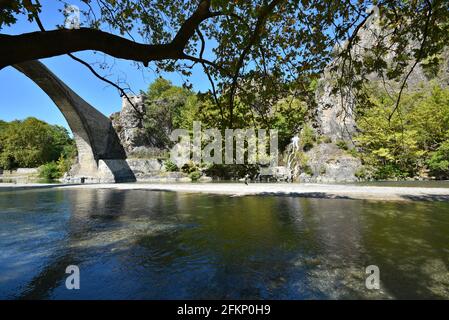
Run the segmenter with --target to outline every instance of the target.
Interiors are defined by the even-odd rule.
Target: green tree
[[[303,126],[308,109],[307,104],[303,101],[299,99],[290,96],[280,101],[274,106],[273,119],[272,123],[273,123],[270,127],[278,130],[279,147],[282,151],[290,143],[290,139],[298,132],[299,128]]]
[[[449,138],[449,90],[433,82],[430,82],[418,92],[407,95],[404,99],[403,105],[405,106],[410,125],[414,126],[417,131],[417,142],[420,148],[427,151],[435,151],[440,145],[443,142]]]
[[[0,132],[5,129],[6,129],[7,125],[8,127],[8,122],[1,120],[0,121]]]
[[[382,179],[411,177],[418,174],[420,170],[425,169],[427,164],[434,171],[441,175],[444,170],[445,152],[444,146],[449,136],[449,89],[444,89],[432,83],[415,92],[405,93],[396,113],[391,116],[394,105],[395,98],[387,95],[377,86],[368,92],[370,105],[360,106],[358,111],[357,123],[361,133],[355,138],[365,164],[373,169],[375,178]]]
[[[439,178],[448,179],[449,177],[449,140],[446,140],[440,145],[436,151],[431,153],[430,159],[428,161],[429,168],[433,174]]]
[[[151,144],[156,147],[164,149],[171,145],[169,136],[172,131],[177,128],[183,128],[190,129],[192,125],[197,110],[196,97],[191,91],[185,88],[172,85],[171,81],[161,78],[159,78],[151,84],[146,95],[145,105],[146,107],[146,114],[144,118],[144,126]]]
[[[0,131],[0,165],[5,169],[12,169],[16,167],[37,167],[45,163],[58,160],[61,155],[66,158],[73,158],[76,148],[66,129],[60,126],[53,126],[35,118],[30,117],[22,121],[13,121],[4,126]]]
[[[58,164],[54,162],[49,162],[39,167],[38,170],[39,177],[46,180],[53,180],[61,177],[61,173],[59,169]]]

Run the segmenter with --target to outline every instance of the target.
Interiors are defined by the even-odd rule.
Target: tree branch
[[[410,76],[413,72],[416,67],[421,61],[423,57],[423,52],[427,41],[429,25],[431,20],[432,14],[432,4],[429,0],[425,0],[428,7],[428,13],[424,28],[423,40],[422,41],[417,55],[415,60],[410,69],[406,75],[401,85],[399,93],[395,103],[395,105],[392,111],[389,115],[388,120],[390,122],[395,112],[398,110],[402,95],[408,80]]]
[[[68,56],[74,60],[82,64],[88,68],[91,72],[95,76],[99,79],[107,83],[115,88],[119,91],[121,97],[125,97],[128,102],[140,118],[143,119],[144,114],[142,114],[131,100],[125,90],[115,83],[97,73],[95,69],[88,63],[81,59],[69,53]]]
[[[237,81],[239,77],[242,66],[253,45],[256,43],[259,38],[266,21],[269,15],[274,9],[282,0],[272,0],[267,6],[262,9],[258,17],[257,21],[247,45],[246,45],[241,54],[237,62],[234,75],[233,74],[231,85],[229,101],[229,124],[232,128],[233,116],[233,108],[236,90],[237,88]]]
[[[198,28],[196,29],[197,33],[200,39],[201,43],[200,55],[199,56],[201,60],[201,64],[203,68],[203,69],[206,74],[211,85],[212,93],[216,104],[219,108],[222,121],[222,127],[224,124],[224,113],[223,108],[219,100],[216,89],[215,84],[209,71],[207,68],[206,64],[203,59],[203,55],[205,48],[205,39],[200,29]]]
[[[102,52],[117,58],[142,62],[146,67],[150,61],[170,59],[179,59],[183,57],[183,52],[188,42],[194,34],[197,26],[206,19],[216,16],[216,14],[210,12],[210,0],[202,0],[195,11],[183,24],[174,38],[170,43],[162,44],[146,44],[138,43],[116,35],[102,31],[88,28],[72,29],[64,29],[26,33],[18,35],[12,35],[0,34],[0,69],[6,66],[26,61],[56,56],[86,50],[93,50]]]
[[[82,64],[88,68],[91,72],[95,76],[99,79],[109,84],[114,87],[120,92],[120,96],[122,97],[124,96],[140,118],[143,119],[143,115],[137,108],[131,100],[125,91],[125,90],[115,83],[97,73],[95,69],[88,63],[68,52],[68,56],[74,60]],[[32,11],[29,13],[31,13],[39,28],[42,32],[46,31],[40,19],[39,15],[31,1],[32,0],[24,0],[28,4]],[[36,0],[38,6],[40,5],[38,0]]]

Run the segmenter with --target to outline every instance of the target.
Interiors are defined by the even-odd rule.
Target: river
[[[289,196],[248,196],[240,197],[160,191],[89,189],[48,189],[0,191],[0,298],[6,299],[356,299],[449,298],[449,202],[412,201],[408,202],[308,198]],[[65,283],[68,274],[64,272],[68,265],[77,265],[80,271],[80,290],[67,290]],[[370,265],[379,266],[380,289],[367,289],[365,268]]]

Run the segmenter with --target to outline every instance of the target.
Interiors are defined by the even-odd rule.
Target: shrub
[[[357,177],[359,179],[366,179],[367,177],[367,171],[365,167],[362,167],[358,169],[355,173],[355,177]]]
[[[359,153],[356,148],[352,148],[348,150],[347,150],[349,154],[355,158],[359,157]]]
[[[307,156],[304,152],[297,152],[295,155],[297,165],[298,165],[302,172],[303,172],[309,175],[313,175],[313,172],[311,168],[308,163],[309,160]]]
[[[300,134],[300,143],[303,150],[306,151],[310,150],[313,146],[316,140],[315,132],[314,132],[313,128],[308,125],[305,125]]]
[[[431,173],[439,178],[445,178],[449,177],[449,140],[444,142],[440,146],[436,151],[432,153],[430,158],[428,161],[428,165]]]
[[[307,156],[304,152],[298,152],[295,154],[296,158],[298,164],[301,168],[307,166],[308,164],[308,160],[309,160]]]
[[[164,163],[164,165],[165,169],[169,172],[174,172],[178,171],[178,169],[177,165],[170,160],[166,160]]]
[[[40,178],[48,180],[53,180],[61,177],[61,174],[57,163],[53,162],[50,162],[39,167],[38,174]]]
[[[60,176],[62,176],[67,172],[69,171],[72,164],[72,160],[70,159],[65,158],[61,155],[58,160],[57,163],[57,165]]]
[[[308,175],[313,175],[313,173],[312,168],[308,165],[307,165],[303,168],[303,172],[307,174]]]
[[[193,181],[198,181],[200,179],[201,175],[202,175],[200,171],[194,171],[190,173],[189,176],[192,180]]]
[[[189,162],[183,165],[181,169],[182,172],[189,174],[196,171],[199,171],[199,166],[195,163],[193,161],[189,161]]]

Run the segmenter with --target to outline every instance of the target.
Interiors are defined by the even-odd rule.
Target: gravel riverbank
[[[243,183],[130,183],[108,184],[25,184],[2,183],[0,186],[0,192],[29,189],[45,188],[60,189],[92,189],[144,190],[197,193],[214,194],[221,194],[233,196],[259,195],[292,196],[316,198],[343,199],[391,200],[398,200],[411,201],[416,200],[439,201],[449,201],[449,188],[398,187],[362,186],[353,185],[321,184],[298,184],[268,183],[254,183],[247,185]]]

